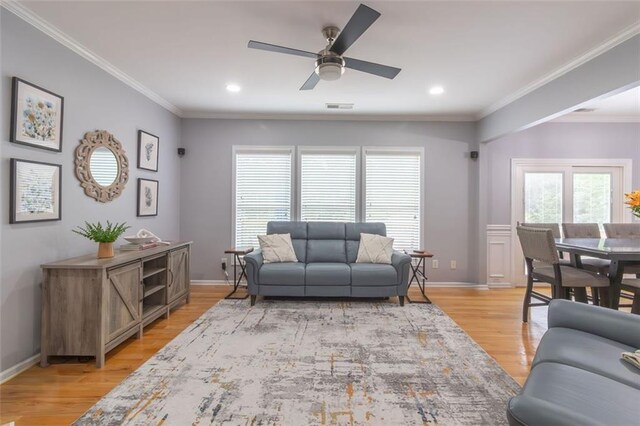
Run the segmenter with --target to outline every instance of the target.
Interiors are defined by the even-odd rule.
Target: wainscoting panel
[[[486,282],[490,288],[503,287],[513,287],[512,260],[512,250],[511,225],[487,225],[487,275]]]

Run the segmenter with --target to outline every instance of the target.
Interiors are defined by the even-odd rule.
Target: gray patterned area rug
[[[296,425],[404,425],[427,424],[456,425],[498,425],[507,423],[505,411],[508,398],[519,391],[519,385],[436,305],[410,304],[404,307],[389,302],[277,300],[265,300],[250,309],[248,301],[223,300],[208,311],[83,415],[75,424],[80,425]]]

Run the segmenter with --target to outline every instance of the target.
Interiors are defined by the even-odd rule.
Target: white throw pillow
[[[391,264],[391,259],[393,252],[393,238],[373,234],[361,233],[360,236],[360,243],[356,263],[368,263]]]
[[[299,262],[294,251],[290,234],[271,234],[269,235],[257,235],[258,238],[263,257],[263,262],[266,263],[291,262]]]

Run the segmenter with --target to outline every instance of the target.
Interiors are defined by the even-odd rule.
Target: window
[[[421,239],[421,151],[392,151],[372,148],[365,151],[365,222],[385,222],[387,229],[387,234],[394,239],[394,248],[403,250],[420,249]]]
[[[562,217],[563,173],[543,172],[526,172],[524,176],[524,223],[562,223]]]
[[[284,221],[292,220],[291,198],[292,190],[292,149],[256,150],[247,149],[235,151],[235,203],[234,207],[235,223],[235,247],[258,246],[257,235],[266,233],[266,222],[279,220]]]
[[[266,233],[266,222],[298,220],[306,221],[373,222],[382,222],[386,224],[388,235],[395,239],[394,248],[409,250],[420,248],[422,232],[422,164],[423,152],[421,148],[341,147],[256,147],[234,146],[234,176],[233,235],[235,247],[258,246],[257,235]]]
[[[300,218],[304,221],[340,221],[351,222],[355,221],[357,216],[356,205],[357,151],[351,150],[342,152],[326,151],[307,151],[301,150],[300,159]]]

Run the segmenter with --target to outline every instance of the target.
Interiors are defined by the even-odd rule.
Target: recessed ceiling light
[[[444,88],[441,86],[434,86],[429,89],[429,94],[434,95],[439,95],[444,93]]]
[[[236,93],[242,90],[240,86],[236,84],[230,83],[231,84],[227,84],[226,89],[230,92]]]

